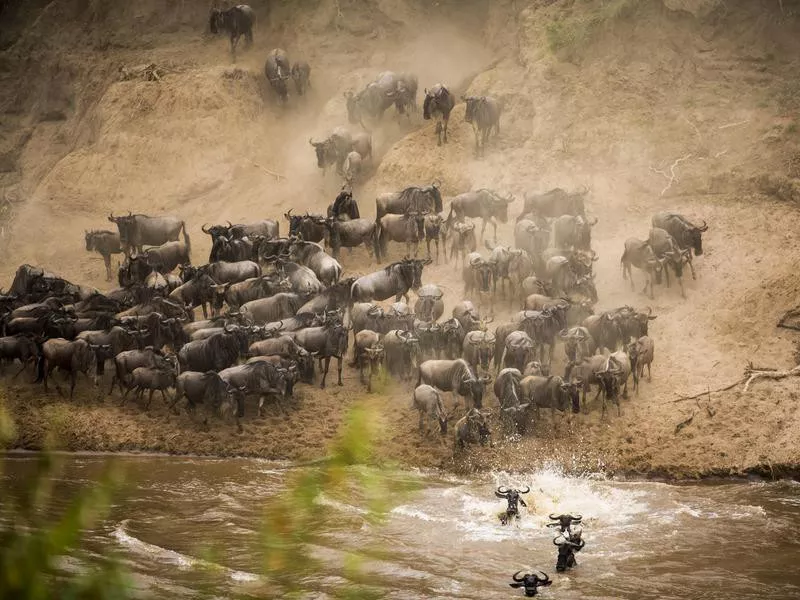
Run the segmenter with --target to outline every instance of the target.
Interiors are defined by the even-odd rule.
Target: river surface
[[[697,485],[610,481],[598,477],[572,478],[547,470],[524,475],[497,473],[466,479],[434,473],[404,472],[384,473],[397,488],[414,489],[397,495],[384,524],[370,522],[365,506],[321,496],[325,515],[315,531],[308,551],[321,562],[320,570],[297,579],[308,598],[329,598],[352,586],[342,568],[351,551],[364,557],[359,578],[385,599],[462,598],[479,599],[525,597],[508,586],[511,574],[520,569],[542,569],[554,579],[553,585],[540,591],[539,598],[644,599],[800,599],[800,484],[792,482],[743,482]],[[227,598],[280,597],[260,573],[260,533],[265,501],[284,490],[288,476],[303,468],[257,460],[124,456],[115,458],[125,472],[126,485],[116,496],[109,515],[88,533],[83,550],[73,559],[77,564],[114,551],[130,572],[140,596],[160,598]],[[564,574],[556,574],[553,532],[545,527],[551,511],[583,514],[585,549],[577,555],[578,567]],[[59,473],[53,511],[65,504],[75,491],[96,481],[109,456],[69,455]],[[496,518],[505,503],[492,495],[499,484],[532,487],[520,522],[505,527]],[[13,455],[6,457],[0,485],[13,492],[31,476],[35,455]]]

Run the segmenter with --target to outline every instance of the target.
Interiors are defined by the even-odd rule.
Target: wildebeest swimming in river
[[[244,4],[240,4],[224,10],[213,8],[211,10],[209,20],[209,28],[212,34],[217,34],[224,31],[230,34],[231,53],[235,60],[235,51],[240,37],[244,34],[247,48],[251,46],[253,41],[252,29],[255,22],[255,13],[249,5]]]
[[[288,99],[288,89],[287,82],[291,75],[291,69],[289,60],[285,51],[281,49],[273,49],[268,56],[265,66],[265,75],[275,93],[277,94],[281,102],[285,103]]]
[[[425,89],[425,98],[423,106],[423,118],[427,120],[434,118],[436,121],[437,144],[442,145],[442,136],[445,144],[447,142],[447,127],[450,113],[455,105],[455,101],[452,95],[444,85],[437,84],[429,90]]]
[[[482,96],[478,97],[462,97],[466,104],[465,122],[472,124],[473,130],[475,134],[476,148],[476,155],[482,156],[485,150],[485,146],[492,131],[495,130],[495,135],[499,135],[500,127],[499,122],[501,111],[499,104],[494,98],[487,96]]]

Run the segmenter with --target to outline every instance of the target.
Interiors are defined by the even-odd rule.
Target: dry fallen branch
[[[134,66],[132,67],[120,66],[119,71],[120,80],[125,81],[135,79],[143,79],[147,81],[161,81],[165,72],[154,63],[150,63]]]
[[[742,125],[749,123],[749,119],[741,121],[730,123],[720,126],[717,128],[720,130]]]
[[[686,396],[682,396],[676,399],[669,402],[670,403],[676,403],[688,400],[693,400],[712,393],[716,393],[729,390],[746,381],[747,377],[744,377],[730,384],[723,387],[712,390],[707,390],[694,395]]]
[[[760,379],[766,379],[777,380],[792,376],[800,376],[800,364],[792,369],[783,371],[769,370],[761,370],[749,369],[745,372],[749,377],[746,382],[744,387],[744,391],[747,392],[751,383]]]
[[[253,161],[251,161],[254,166],[260,169],[264,172],[274,177],[279,180],[287,178],[281,174],[268,169],[257,163]]]
[[[674,432],[676,434],[681,431],[684,427],[688,426],[692,421],[696,413],[694,410],[691,415],[688,418],[681,422],[676,425]]]
[[[669,174],[663,170],[656,169],[652,166],[650,166],[650,170],[655,173],[661,175],[667,180],[667,184],[661,192],[659,196],[663,196],[670,188],[674,182],[678,181],[675,173],[675,169],[680,163],[685,161],[692,157],[691,153],[683,157],[676,159],[669,168]]]

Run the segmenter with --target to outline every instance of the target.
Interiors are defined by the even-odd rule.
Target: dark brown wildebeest
[[[506,333],[508,326],[499,326],[495,336],[496,344],[494,356],[495,367],[498,371],[502,368],[513,368],[523,372],[526,364],[532,360],[536,353],[536,344],[529,334],[524,331],[518,330],[513,330]]]
[[[62,338],[55,338],[45,341],[42,347],[42,352],[38,359],[37,368],[37,382],[43,382],[46,393],[48,390],[47,381],[48,377],[55,368],[69,372],[70,382],[70,400],[73,396],[78,373],[84,373],[97,387],[97,364],[95,351],[89,343],[84,340],[69,341]],[[62,395],[60,387],[56,382],[56,390]]]
[[[119,233],[106,230],[94,230],[85,232],[86,251],[95,251],[103,257],[104,263],[106,270],[106,280],[110,282],[112,278],[111,265],[111,254],[121,254],[122,252]]]
[[[191,247],[189,242],[174,241],[165,243],[157,247],[147,249],[144,254],[148,263],[156,270],[163,274],[171,272],[180,265],[185,264],[191,264]]]
[[[221,312],[223,304],[227,304],[230,311],[238,311],[241,306],[247,302],[272,296],[278,293],[291,291],[292,287],[288,279],[279,275],[270,275],[250,279],[232,284],[228,283],[217,285],[212,285],[211,288],[214,294],[212,302],[213,315],[217,315]]]
[[[461,97],[466,104],[465,122],[471,123],[475,136],[475,155],[482,156],[485,152],[485,147],[492,131],[494,130],[496,137],[500,132],[500,121],[501,109],[499,103],[493,98],[489,96],[483,96],[477,97],[474,96],[470,97]]]
[[[659,259],[647,241],[642,241],[636,238],[628,238],[625,243],[625,249],[620,261],[624,279],[630,278],[631,286],[631,290],[635,290],[632,274],[632,265],[646,273],[647,279],[642,293],[646,293],[649,285],[651,300],[654,296],[654,283],[660,284],[662,279],[665,259]]]
[[[235,417],[237,428],[242,429],[239,422],[237,406],[242,399],[237,396],[246,392],[246,388],[234,388],[220,378],[218,373],[210,371],[204,373],[192,371],[187,371],[177,376],[175,397],[172,404],[173,408],[181,398],[186,397],[189,411],[193,414],[198,404],[205,404],[207,412],[216,413],[223,418],[230,416]],[[203,424],[207,426],[207,416]]]
[[[240,4],[224,10],[213,8],[211,9],[209,19],[209,29],[212,34],[217,34],[221,32],[227,32],[230,37],[231,53],[235,61],[236,47],[241,36],[245,35],[245,43],[248,48],[253,44],[253,38],[252,29],[255,22],[255,13],[249,5],[245,4]]]
[[[362,384],[366,383],[368,392],[371,392],[372,376],[377,373],[384,358],[384,349],[381,343],[381,337],[379,333],[371,330],[365,329],[354,334],[354,340],[353,361],[350,366],[358,368],[360,380]],[[365,382],[364,375],[365,368],[369,369],[367,381]]]
[[[329,369],[331,357],[335,357],[337,361],[338,385],[342,387],[342,363],[348,347],[349,330],[341,322],[333,321],[322,326],[306,328],[290,334],[298,345],[305,349],[319,360],[321,366],[324,360],[323,374],[319,388],[324,388],[326,379]]]
[[[297,294],[291,293],[279,293],[269,298],[263,298],[251,301],[244,304],[240,307],[240,311],[245,318],[254,324],[263,325],[267,323],[276,321],[293,316],[304,303],[303,297]]]
[[[540,408],[550,408],[553,421],[555,420],[555,411],[565,412],[571,408],[572,412],[580,412],[578,382],[567,382],[559,376],[529,376],[522,379],[520,383],[523,398],[538,412]]]
[[[506,428],[520,434],[524,434],[527,424],[527,410],[530,404],[521,402],[520,398],[522,391],[520,385],[523,376],[519,369],[513,368],[505,368],[498,373],[494,383],[494,393],[500,405],[501,413],[501,418]]]
[[[239,356],[247,350],[247,331],[232,331],[226,326],[223,331],[203,340],[188,341],[180,350],[178,356],[181,371],[191,370],[204,372],[210,370],[219,371],[236,363]]]
[[[375,300],[385,300],[395,295],[395,301],[399,301],[402,296],[409,302],[408,290],[417,290],[422,286],[421,279],[424,266],[431,260],[407,259],[395,262],[381,270],[362,276],[355,281],[351,288],[351,297],[353,302],[369,302]]]
[[[296,343],[294,339],[288,335],[281,335],[277,337],[256,342],[250,345],[248,352],[251,356],[277,356],[297,362],[300,376],[305,383],[313,383],[314,373],[314,360],[310,353]]]
[[[144,367],[166,369],[173,365],[175,359],[174,355],[165,355],[158,350],[151,347],[140,350],[131,350],[120,352],[114,357],[115,371],[108,394],[113,392],[115,384],[119,386],[121,392],[124,388],[126,394],[130,387],[130,376],[134,369],[140,367]]]
[[[395,376],[402,380],[410,379],[413,375],[414,370],[419,364],[419,339],[410,331],[393,329],[386,332],[382,341],[387,371],[391,376]]]
[[[684,264],[688,264],[691,270],[692,278],[696,280],[696,275],[691,261],[692,253],[691,248],[681,249],[673,237],[665,230],[653,227],[649,233],[648,244],[652,248],[654,253],[659,260],[663,260],[665,278],[667,287],[670,287],[670,280],[669,273],[670,269],[674,272],[675,276],[679,283],[682,297],[685,298],[685,291],[682,278]]]
[[[270,240],[279,238],[279,223],[271,219],[265,219],[260,221],[247,224],[232,224],[228,221],[227,225],[202,226],[201,230],[212,237],[212,244],[217,238],[222,237],[233,239],[240,239],[246,237],[255,239],[258,235]]]
[[[437,145],[441,146],[442,142],[447,143],[447,128],[450,114],[455,104],[455,98],[444,85],[437,83],[429,90],[425,88],[425,99],[423,105],[423,118],[426,120],[435,119],[436,123]]]
[[[387,214],[397,214],[401,215],[413,212],[422,215],[442,212],[442,199],[437,184],[424,187],[412,186],[399,192],[381,193],[376,199],[376,221]]]
[[[154,392],[157,390],[161,393],[163,401],[167,404],[167,398],[166,391],[170,388],[176,388],[177,373],[171,366],[167,368],[160,368],[138,367],[131,373],[130,383],[136,394],[136,400],[140,401],[145,390],[149,390],[149,395],[145,410],[149,409]]]
[[[305,61],[296,61],[291,68],[291,76],[294,81],[296,91],[299,96],[304,96],[307,90],[311,88],[310,74],[311,68],[309,64]]]
[[[417,318],[426,322],[435,322],[441,317],[444,311],[443,292],[439,286],[432,284],[426,284],[417,291],[418,299],[415,303],[414,310]]]
[[[360,218],[360,210],[357,201],[353,198],[352,191],[344,185],[332,204],[327,208],[327,217],[339,220],[350,220]]]
[[[695,256],[703,255],[702,242],[702,233],[708,230],[708,226],[704,220],[701,226],[694,225],[680,214],[668,212],[660,212],[652,216],[652,226],[666,230],[675,240],[681,249],[693,249]]]
[[[477,373],[480,365],[486,373],[489,371],[489,366],[493,358],[496,340],[496,336],[488,331],[481,331],[479,330],[466,333],[463,343],[463,352],[462,356]]]
[[[497,241],[497,221],[508,223],[508,205],[514,201],[514,197],[510,195],[503,197],[493,191],[486,189],[479,189],[454,196],[450,204],[451,210],[450,214],[455,216],[456,221],[463,221],[465,217],[482,218],[482,226],[480,237],[482,241],[487,222],[491,222],[494,230],[494,240]]]
[[[564,329],[558,334],[564,343],[566,356],[569,362],[580,362],[584,359],[595,354],[597,346],[591,334],[587,328],[582,326],[575,326],[568,329]]]
[[[316,242],[318,243],[324,240],[326,230],[324,226],[324,216],[315,214],[295,215],[291,215],[293,208],[283,215],[289,222],[289,236],[298,236],[302,241]]]
[[[288,102],[288,89],[287,82],[291,76],[291,66],[287,55],[285,51],[279,48],[270,51],[265,64],[265,75],[274,92],[282,103]]]
[[[562,215],[571,215],[585,217],[585,211],[584,200],[589,191],[589,187],[585,187],[577,192],[568,192],[560,188],[555,188],[539,195],[525,192],[523,214],[533,213],[542,217],[556,218]]]
[[[638,391],[638,381],[643,377],[644,367],[647,366],[648,372],[648,381],[651,381],[651,367],[654,357],[654,341],[648,336],[642,336],[637,340],[628,345],[627,349],[631,360],[632,366],[636,373],[634,380],[635,386]]]
[[[21,362],[21,369],[12,377],[16,378],[19,374],[23,372],[28,363],[38,358],[40,353],[36,343],[32,336],[22,335],[0,337],[0,372],[2,372],[4,363],[8,362],[12,363],[16,358]]]
[[[478,306],[481,307],[488,304],[492,313],[494,306],[493,281],[494,272],[491,264],[477,252],[471,252],[466,258],[462,271],[462,275],[464,283],[464,295],[469,298],[475,290],[478,295]]]
[[[568,258],[559,255],[549,258],[545,265],[546,275],[550,282],[550,288],[553,295],[572,297],[583,296],[592,303],[596,303],[598,299],[597,291],[594,282],[594,274],[578,275],[572,267]]]
[[[124,254],[129,255],[134,251],[141,255],[144,246],[160,246],[168,242],[177,241],[182,230],[184,242],[189,249],[190,241],[184,221],[174,217],[151,217],[146,215],[129,213],[129,216],[114,217],[112,212],[107,219],[116,224],[120,235],[120,241]]]
[[[443,230],[442,225],[443,218],[437,214],[426,214],[423,220],[426,245],[428,259],[432,258],[431,251],[431,241],[435,243],[436,254],[435,263],[439,265],[439,248]],[[447,258],[446,247],[445,249],[445,263]]]
[[[194,277],[171,292],[168,297],[171,300],[178,302],[192,310],[198,306],[202,307],[203,317],[208,319],[208,312],[207,305],[213,306],[215,295],[214,286],[216,285],[213,279],[205,272],[199,272]]]

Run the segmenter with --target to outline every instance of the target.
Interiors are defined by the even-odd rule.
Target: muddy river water
[[[669,485],[664,483],[610,481],[600,477],[568,478],[554,469],[522,474],[493,473],[471,478],[450,477],[438,473],[400,472],[386,474],[396,486],[414,490],[398,495],[384,524],[373,524],[362,505],[320,496],[325,511],[308,548],[321,565],[318,571],[297,577],[308,598],[328,598],[352,586],[342,569],[349,551],[365,556],[360,577],[380,597],[401,599],[422,598],[523,598],[522,592],[508,588],[511,572],[536,567],[549,573],[555,583],[539,593],[541,598],[712,599],[722,598],[785,599],[800,597],[800,484],[789,482],[740,482]],[[287,476],[299,467],[259,460],[124,456],[115,458],[124,470],[127,484],[116,496],[109,516],[90,530],[83,551],[71,559],[79,564],[114,551],[132,574],[139,595],[158,598],[205,597],[230,598],[273,597],[260,574],[260,530],[266,498],[283,492]],[[553,532],[545,527],[549,512],[582,513],[586,546],[578,555],[578,567],[565,574],[556,574]],[[73,492],[96,481],[109,456],[66,456],[54,504],[65,503]],[[503,527],[496,518],[505,504],[492,493],[501,484],[532,487],[520,522]],[[33,455],[7,456],[0,484],[10,490],[22,486],[33,470]]]

